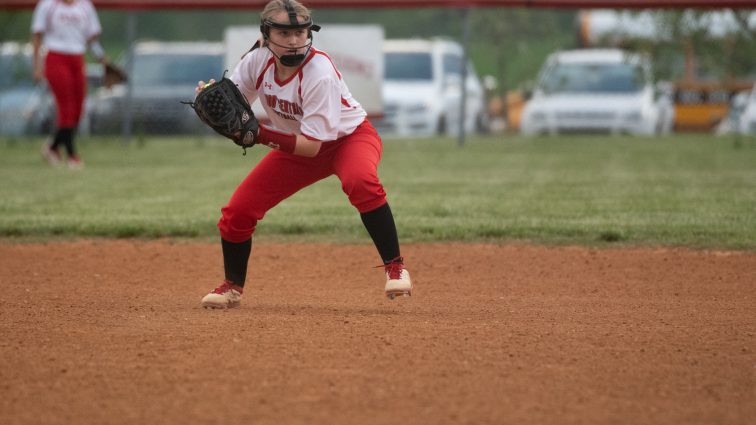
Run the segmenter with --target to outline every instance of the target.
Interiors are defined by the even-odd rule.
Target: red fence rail
[[[756,8],[756,0],[613,0],[303,0],[307,6],[313,8],[410,8],[433,7],[519,7],[542,8],[600,8],[623,9],[666,8],[691,8],[714,9],[728,8],[749,9]],[[262,9],[267,0],[144,0],[94,0],[95,7],[102,9],[126,9],[137,10],[160,9]],[[31,9],[36,5],[37,0],[0,0],[0,9]]]

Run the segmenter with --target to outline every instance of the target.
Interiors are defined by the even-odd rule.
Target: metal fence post
[[[463,37],[463,45],[462,66],[461,83],[460,112],[458,122],[459,124],[458,143],[461,148],[465,143],[465,122],[467,93],[467,87],[466,83],[468,74],[468,49],[470,34],[471,23],[470,14],[470,7],[464,7],[462,10],[464,22]]]
[[[131,108],[133,93],[133,71],[134,47],[137,29],[137,16],[135,11],[129,11],[127,22],[127,38],[128,46],[126,60],[126,72],[129,77],[126,83],[126,94],[123,107],[122,116],[122,135],[124,144],[129,144],[132,136],[132,122],[133,120]]]

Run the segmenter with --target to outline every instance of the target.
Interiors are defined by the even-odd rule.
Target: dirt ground
[[[42,243],[0,243],[0,424],[29,424],[753,424],[756,413],[756,253],[697,251],[678,249],[597,249],[521,245],[453,244],[406,245],[403,250],[417,290],[412,297],[389,301],[383,297],[383,275],[370,245],[255,244],[250,275],[241,308],[225,311],[200,309],[200,298],[220,282],[222,271],[219,244],[191,242],[86,240]]]

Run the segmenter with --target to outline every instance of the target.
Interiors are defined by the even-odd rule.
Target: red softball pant
[[[237,243],[248,240],[252,235],[259,220],[263,218],[265,213],[283,200],[309,185],[335,174],[341,182],[342,188],[352,205],[361,213],[372,211],[386,203],[386,195],[384,189],[377,176],[377,168],[382,152],[382,142],[373,126],[366,119],[352,134],[332,142],[323,143],[318,154],[312,158],[298,156],[276,150],[269,152],[241,183],[226,206],[222,208],[222,216],[218,224],[222,239]]]
[[[77,128],[80,119],[86,92],[86,80],[84,72],[84,62],[83,55],[74,55],[57,53],[52,51],[47,54],[45,62],[45,76],[55,98],[57,109],[57,128]]]

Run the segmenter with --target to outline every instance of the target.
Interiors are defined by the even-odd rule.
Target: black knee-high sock
[[[371,237],[384,263],[387,264],[392,260],[400,256],[400,250],[397,232],[392,212],[387,202],[382,206],[369,212],[361,214],[361,218],[364,225]]]
[[[225,279],[239,286],[243,287],[245,283],[247,272],[248,262],[251,252],[252,240],[251,239],[240,243],[236,243],[221,239],[222,243],[222,247],[224,264]]]
[[[64,129],[58,128],[55,133],[53,137],[53,141],[50,146],[51,150],[57,150],[63,144],[64,133]]]
[[[73,137],[74,129],[70,128],[59,128],[56,133],[53,144],[51,145],[51,149],[55,150],[59,148],[60,144],[64,146],[69,157],[76,155],[75,149],[73,143]]]

